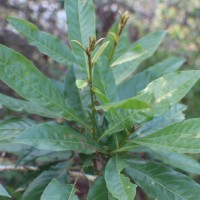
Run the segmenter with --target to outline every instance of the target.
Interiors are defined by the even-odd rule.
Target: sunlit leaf
[[[11,197],[2,185],[0,183],[0,196]]]
[[[122,83],[118,85],[118,88],[120,99],[124,99],[132,97],[137,95],[137,93],[146,87],[149,83],[158,78],[162,76],[175,71],[179,69],[183,63],[184,63],[185,59],[176,57],[171,57],[160,62],[135,75],[131,78],[123,81]]]

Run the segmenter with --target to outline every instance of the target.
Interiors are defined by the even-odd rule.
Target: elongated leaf
[[[132,184],[129,179],[122,174],[120,173],[123,169],[127,167],[127,163],[119,157],[116,154],[116,156],[111,158],[108,162],[105,169],[105,179],[108,190],[109,190],[113,197],[119,200],[131,200],[135,197],[136,193],[136,185]]]
[[[200,174],[200,163],[194,159],[187,155],[173,152],[167,152],[155,151],[151,151],[147,153],[149,154],[155,159],[160,160],[164,163],[168,165],[170,165],[178,169],[185,171],[189,173],[196,174]]]
[[[28,101],[21,100],[14,98],[1,94],[0,95],[0,104],[12,110],[20,112],[24,111],[32,114],[36,114],[42,116],[50,118],[62,118],[61,114],[59,117],[59,113],[54,113],[44,108],[39,106],[39,105],[32,102],[28,102]]]
[[[87,58],[84,52],[78,45],[73,42],[70,41],[72,40],[76,40],[80,42],[83,46],[84,48],[88,46],[89,44],[89,36],[91,36],[96,37],[95,22],[95,18],[94,7],[92,1],[93,0],[83,0],[85,1],[79,0],[72,0],[74,1],[69,0],[65,0],[65,8],[67,16],[67,23],[70,42],[74,56],[75,56],[83,72],[86,76],[88,73],[86,66],[88,65]],[[87,76],[83,78],[84,80]]]
[[[129,116],[124,118],[130,121],[127,123],[130,125],[132,120],[132,124],[138,122],[140,123],[145,121],[142,120],[148,120],[148,117],[145,117],[145,115],[149,116],[156,116],[161,115],[168,111],[170,108],[170,106],[180,101],[197,81],[200,77],[200,71],[196,71],[190,70],[188,71],[184,71],[172,73],[162,77],[152,82],[143,90],[136,96],[132,98],[130,98],[124,101],[131,101],[131,99],[135,99],[143,101],[146,103],[151,105],[151,108],[147,109],[146,108],[143,112],[141,109],[140,113],[136,112],[135,109],[132,109],[124,110],[124,116]],[[114,129],[116,128],[116,124],[112,126],[115,128],[112,128],[111,126],[112,131],[108,130],[106,130],[104,134],[101,137],[101,139],[106,136],[112,133]],[[130,127],[127,127],[128,131]],[[126,120],[125,123],[126,125]]]
[[[123,81],[120,85],[119,83],[118,88],[120,99],[126,99],[137,95],[137,93],[143,89],[151,82],[159,77],[175,71],[179,69],[183,63],[184,63],[185,59],[176,57],[172,57],[162,61],[143,71],[138,74],[135,75],[130,79]]]
[[[113,102],[117,101],[118,100],[118,96],[117,89],[112,71],[110,67],[109,68],[108,60],[105,59],[105,57],[101,57],[98,62],[99,63],[94,66],[94,87],[98,89],[105,97],[108,101]],[[106,119],[110,122],[108,123],[112,123],[115,121],[115,117],[112,112],[109,112],[105,113],[105,115]],[[102,95],[100,96],[98,95],[97,97],[99,101],[99,102],[104,103],[104,101],[102,101]]]
[[[135,47],[131,50],[133,51],[124,52],[126,53],[123,54],[112,63],[111,66],[112,67],[123,64],[124,63],[128,62],[133,61],[140,58],[145,54],[145,50],[144,50],[140,47]]]
[[[87,108],[88,110],[90,103],[90,102],[89,90],[87,87],[80,90],[77,87],[75,83],[76,81],[76,79],[81,79],[82,77],[79,70],[78,66],[74,65],[70,67],[66,75],[64,86],[64,94],[66,98],[67,103],[71,106],[82,119],[84,119],[84,121],[87,121],[89,117]]]
[[[20,19],[12,17],[9,17],[8,20],[11,25],[20,33],[27,38],[30,44],[37,47],[43,54],[47,55],[59,63],[63,65],[67,66],[73,63],[74,63],[74,58],[71,53],[69,49],[61,40],[51,34],[40,31],[38,29],[35,25],[25,20]]]
[[[56,125],[45,124],[41,124],[30,128],[26,130],[16,138],[15,142],[18,143],[26,144],[39,149],[48,150],[58,151],[73,150],[83,153],[90,154],[90,153],[94,153],[96,149],[95,144],[95,143],[91,138],[87,138],[72,129],[64,126]]]
[[[185,118],[184,114],[182,112],[186,110],[186,106],[182,104],[176,104],[172,106],[169,111],[165,113],[161,116],[154,117],[152,120],[147,122],[143,124],[141,128],[139,128],[135,133],[134,131],[133,137],[137,136],[142,137],[149,135],[165,127],[170,125],[184,120]],[[128,138],[132,138],[131,136]]]
[[[63,116],[67,119],[72,119],[80,123],[85,127],[89,128],[79,117],[75,115],[72,109],[66,104],[64,99],[61,95],[55,88],[50,80],[44,76],[41,72],[36,69],[30,61],[20,54],[0,44],[0,76],[1,80],[5,82],[8,86],[15,90],[16,92],[29,101],[35,103],[44,108]]]
[[[75,187],[74,189],[73,185],[67,184],[62,184],[58,181],[55,179],[53,179],[47,186],[44,191],[41,197],[41,200],[78,200],[78,198],[75,194]]]
[[[154,163],[150,163],[142,164],[133,163],[130,168],[126,168],[126,173],[151,197],[153,198],[165,200],[194,200],[199,199],[200,195],[200,185],[195,182],[190,178],[178,172],[172,170],[159,164]]]
[[[12,143],[12,142],[15,138],[17,136],[28,128],[34,125],[34,121],[26,119],[13,119],[11,120],[1,120],[0,123],[0,142],[1,144]]]
[[[92,59],[92,63],[94,64],[98,59],[101,55],[109,43],[109,41],[104,43],[99,47],[99,48],[95,54]]]
[[[152,82],[134,98],[142,100],[154,106],[146,112],[150,115],[159,115],[169,110],[170,105],[174,104],[180,101],[187,93],[198,80],[200,77],[200,71],[196,70],[187,70],[189,71],[184,71],[172,73],[166,75],[160,78],[155,80]]]
[[[148,147],[154,149],[158,149],[163,151],[167,150],[174,151],[180,153],[200,153],[200,141],[199,143],[200,135],[200,128],[199,123],[200,125],[200,119],[189,119],[182,122],[177,123],[160,130],[146,137],[140,139],[136,139],[133,141],[137,144]]]
[[[50,168],[44,171],[28,185],[28,187],[24,193],[22,199],[23,200],[33,200],[40,199],[41,196],[44,190],[51,180],[54,178],[58,179],[59,181],[66,182],[68,178],[67,171],[68,168],[71,167],[71,162],[69,161],[65,162],[62,162],[50,167]]]
[[[109,110],[122,108],[123,109],[143,109],[148,108],[151,106],[146,103],[140,100],[139,100],[132,98],[133,99],[129,99],[122,101],[114,103],[110,103],[98,106],[96,106],[97,111],[98,110],[102,110],[101,109],[105,111],[108,111]]]
[[[18,165],[19,164],[23,165],[30,164],[30,163],[35,161],[42,162],[47,162],[51,163],[57,161],[61,161],[69,159],[71,155],[71,151],[62,151],[56,152],[52,150],[42,150],[38,149],[25,145],[26,148],[23,149],[23,151],[21,151],[16,164]]]
[[[112,196],[108,190],[106,186],[106,184],[105,180],[103,176],[99,176],[92,185],[89,190],[88,196],[88,200],[116,200],[116,199],[112,197]]]
[[[0,183],[0,196],[11,197],[2,185]]]
[[[143,56],[138,57],[138,59],[134,59],[133,61],[127,62],[117,66],[118,67],[113,68],[113,71],[117,86],[119,84],[131,75],[137,68],[141,62],[153,55],[153,54],[160,44],[164,38],[166,33],[164,31],[160,31],[160,32],[151,33],[137,41],[132,45],[131,46],[129,51],[129,48],[127,52],[132,50],[133,49],[138,45],[142,47],[142,48],[145,52]]]

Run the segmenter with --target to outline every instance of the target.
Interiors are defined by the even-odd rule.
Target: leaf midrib
[[[29,83],[22,78],[16,73],[12,72],[14,71],[9,70],[11,74],[13,74],[15,76],[31,88],[42,96],[44,97],[55,105],[68,114],[75,120],[82,124],[85,128],[89,129],[91,128],[76,116],[74,114],[67,110],[63,107],[55,102],[43,93],[34,87]],[[4,65],[5,67],[5,64]]]
[[[67,64],[71,62],[72,61],[67,60],[66,58],[59,54],[54,50],[49,48],[49,47],[42,43],[38,40],[37,40],[33,37],[31,35],[27,35],[25,32],[20,30],[19,32],[20,32],[26,37],[35,42],[39,44],[44,48],[45,48],[49,51],[56,55],[57,56],[62,58],[66,63]],[[38,30],[37,31],[36,33],[38,34],[43,33],[47,34],[49,33],[42,32]]]
[[[184,198],[183,197],[176,193],[172,190],[167,187],[161,183],[160,183],[154,179],[149,176],[145,174],[133,167],[135,171],[136,171],[141,174],[147,178],[148,178],[156,183],[170,192],[175,195],[179,197],[184,200],[188,200]]]

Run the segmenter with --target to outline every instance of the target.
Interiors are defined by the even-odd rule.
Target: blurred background
[[[107,32],[115,20],[123,11],[128,10],[130,14],[130,18],[128,24],[128,28],[130,40],[133,42],[151,32],[161,30],[166,30],[168,33],[164,41],[152,58],[148,59],[145,63],[141,65],[140,69],[147,67],[169,56],[180,56],[185,57],[186,61],[182,69],[200,69],[200,0],[127,0],[94,0],[97,17],[97,32],[99,37],[105,36]],[[66,69],[53,61],[46,56],[38,52],[35,48],[31,46],[8,24],[6,20],[8,16],[16,16],[27,20],[37,25],[42,30],[52,33],[62,39],[68,44],[67,36],[66,17],[64,9],[63,1],[59,0],[0,0],[0,43],[5,45],[18,51],[28,58],[44,73],[49,77],[57,79],[63,80]],[[188,106],[186,113],[186,118],[191,117],[200,117],[200,83],[197,83],[194,87],[182,101]],[[4,84],[0,81],[0,92],[12,96],[18,96]],[[0,119],[4,118],[8,113],[13,114],[8,110],[4,108],[0,108]],[[9,175],[4,173],[12,183],[18,184],[13,178],[12,174]]]

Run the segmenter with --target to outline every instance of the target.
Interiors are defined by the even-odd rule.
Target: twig
[[[86,174],[81,172],[73,171],[69,171],[69,173],[72,177],[85,178],[90,182],[94,182],[97,177],[97,176]]]
[[[8,165],[0,165],[0,172],[5,171],[13,171],[11,170],[20,171],[27,171],[28,170],[32,171],[36,171],[40,168],[32,166],[22,166]]]

